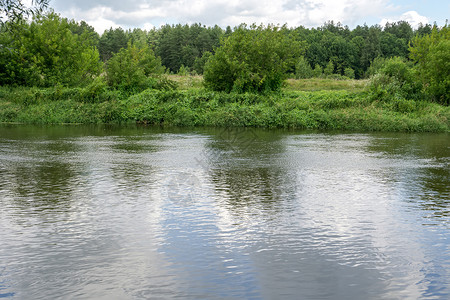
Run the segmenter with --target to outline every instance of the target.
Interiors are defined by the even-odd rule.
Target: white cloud
[[[200,23],[211,26],[216,24],[223,27],[228,25],[235,26],[244,22],[248,24],[256,23],[286,24],[293,27],[301,25],[308,27],[314,27],[319,26],[330,20],[351,26],[361,24],[370,19],[375,22],[399,9],[391,4],[391,0],[244,0],[132,0],[124,2],[123,0],[81,0],[68,2],[61,0],[53,0],[53,4],[56,10],[64,16],[78,20],[83,20],[95,27],[99,34],[110,27],[138,28],[149,28],[149,24]],[[401,16],[405,20],[413,22],[426,22],[427,18],[421,17],[416,11],[410,11]],[[385,18],[382,20],[392,20]]]
[[[400,21],[407,21],[413,28],[417,28],[420,23],[425,24],[429,23],[429,19],[427,17],[421,16],[418,12],[414,11],[408,11],[397,17],[389,18],[385,18],[381,20],[380,25],[383,26],[387,23],[389,22],[390,23]]]

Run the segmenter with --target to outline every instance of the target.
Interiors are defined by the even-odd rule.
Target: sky
[[[362,24],[372,25],[379,24],[383,26],[386,22],[392,22],[402,20],[408,21],[414,28],[420,23],[436,23],[442,27],[450,17],[450,0],[434,0],[430,1],[420,0],[277,0],[140,0],[50,0],[50,7],[62,16],[79,21],[83,20],[95,28],[97,32],[102,33],[107,29],[121,27],[125,29],[139,28],[148,30],[166,24],[185,24],[200,23],[207,26],[219,25],[223,28],[229,25],[233,27],[242,23],[253,24],[286,24],[290,27],[296,27],[301,25],[307,27],[318,27],[331,20],[347,25],[351,28]]]

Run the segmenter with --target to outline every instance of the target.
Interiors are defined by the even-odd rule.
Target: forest
[[[429,115],[438,121],[440,130],[448,131],[450,83],[450,32],[447,24],[443,26],[420,24],[416,29],[405,21],[369,26],[365,24],[353,28],[331,21],[317,28],[295,27],[272,25],[242,24],[233,28],[210,27],[200,24],[168,24],[151,30],[112,28],[99,34],[88,23],[64,18],[50,9],[33,12],[31,19],[22,14],[2,21],[0,31],[0,122],[77,122],[88,123],[129,121],[183,125],[221,125],[323,128],[334,127],[346,129],[345,125],[334,120],[305,123],[278,121],[247,121],[232,122],[233,117],[219,124],[214,121],[201,120],[194,108],[216,101],[241,106],[249,103],[235,99],[247,98],[290,103],[291,107],[304,111],[293,102],[300,101],[298,94],[306,91],[286,91],[287,79],[307,82],[322,81],[324,90],[329,90],[329,81],[364,82],[364,88],[357,91],[347,89],[348,95],[327,94],[327,98],[342,99],[347,102],[356,97],[364,100],[357,104],[358,108],[369,105],[400,112],[416,112],[418,117],[423,117],[424,112],[415,111],[426,104],[437,105]],[[71,120],[70,116],[45,120],[30,117],[31,111],[25,116],[23,111],[34,106],[48,105],[48,100],[102,106],[105,111],[111,106],[110,117]],[[159,117],[112,112],[130,107],[133,97],[159,98],[158,104],[171,102],[160,98],[174,97],[176,105],[170,109],[170,115],[176,110],[189,111],[186,122],[163,114]],[[191,88],[181,89],[179,77],[191,78]],[[408,125],[394,130],[427,130]],[[204,103],[198,105],[190,102],[198,102],[200,98],[205,98]],[[154,111],[163,107],[154,103]],[[245,114],[252,114],[253,105]],[[192,105],[184,107],[186,100]]]

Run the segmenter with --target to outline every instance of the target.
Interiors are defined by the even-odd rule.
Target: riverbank
[[[322,129],[369,131],[442,132],[450,132],[450,107],[422,101],[408,101],[404,100],[384,102],[373,100],[359,87],[353,90],[300,91],[287,87],[280,93],[266,95],[252,94],[231,94],[207,91],[199,87],[169,91],[147,90],[133,95],[101,88],[67,88],[57,87],[46,89],[0,87],[0,122],[7,123],[50,124],[73,123],[91,124],[112,123],[119,124],[134,123],[153,124],[173,126],[217,126]]]

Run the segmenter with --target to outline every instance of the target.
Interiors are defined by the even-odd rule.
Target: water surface
[[[155,299],[162,298],[223,299],[448,299],[450,295],[450,192],[449,188],[450,142],[448,134],[367,134],[245,129],[167,129],[148,127],[109,127],[63,126],[37,127],[14,125],[1,125],[0,131],[0,299]]]

